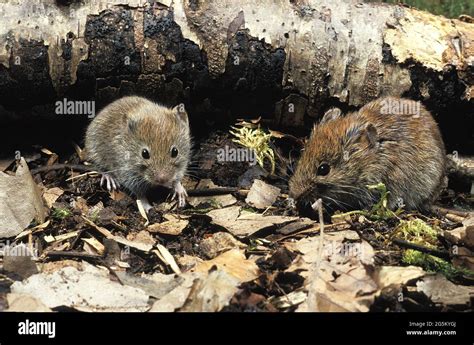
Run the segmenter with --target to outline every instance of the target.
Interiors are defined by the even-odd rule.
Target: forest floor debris
[[[300,217],[287,198],[286,180],[266,172],[279,167],[268,154],[268,136],[261,144],[261,164],[268,169],[245,162],[226,162],[215,159],[217,147],[237,145],[226,135],[216,135],[200,145],[197,155],[200,159],[198,172],[184,181],[190,195],[188,205],[182,210],[167,198],[167,191],[153,191],[154,208],[143,218],[134,200],[122,192],[109,193],[99,187],[99,176],[67,169],[47,170],[31,175],[29,170],[1,173],[2,181],[10,186],[9,210],[28,207],[19,219],[1,208],[0,236],[0,309],[15,311],[81,310],[86,311],[410,311],[448,310],[473,311],[474,293],[474,212],[454,210],[452,197],[437,213],[427,214],[387,211],[382,185],[380,202],[371,210],[333,215],[331,223],[325,224],[322,253],[319,257],[320,224],[312,219]],[[31,170],[52,163],[53,152],[43,150],[29,163]],[[23,248],[28,255],[12,256],[8,249]],[[16,184],[20,175],[36,184]],[[37,214],[38,199],[48,213]],[[31,185],[37,189],[38,197],[30,198]],[[253,131],[242,130],[243,135],[250,140]],[[73,153],[69,161],[76,164],[80,159]],[[455,199],[470,206],[468,197]]]

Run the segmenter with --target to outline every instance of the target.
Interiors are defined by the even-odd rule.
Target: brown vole
[[[356,112],[343,116],[336,108],[327,112],[319,124],[314,126],[312,133],[303,151],[294,174],[289,181],[290,196],[295,199],[300,209],[306,210],[317,198],[322,198],[326,211],[363,209],[371,206],[379,198],[365,186],[383,182],[390,192],[388,199],[388,206],[393,209],[404,204],[407,209],[426,210],[439,194],[444,179],[445,167],[445,148],[438,126],[430,114],[419,102],[391,97],[385,97],[369,103]]]
[[[106,182],[108,190],[116,189],[121,185],[134,194],[143,204],[147,212],[151,207],[146,197],[146,192],[153,186],[161,185],[174,190],[173,199],[177,196],[179,207],[184,206],[187,194],[181,182],[186,170],[190,157],[191,143],[188,116],[183,106],[178,106],[172,109],[162,106],[140,97],[124,97],[106,106],[91,123],[86,132],[85,145],[87,157],[103,175],[101,185]]]

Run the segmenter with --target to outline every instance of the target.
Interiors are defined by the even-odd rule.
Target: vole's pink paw
[[[177,198],[178,203],[178,207],[184,207],[186,204],[186,197],[188,196],[186,191],[181,182],[179,182],[175,184],[174,188],[174,192],[172,197],[172,201],[173,200]]]
[[[105,184],[108,191],[118,190],[120,186],[120,184],[116,181],[112,175],[104,173],[101,178],[100,185],[102,188],[104,184]]]

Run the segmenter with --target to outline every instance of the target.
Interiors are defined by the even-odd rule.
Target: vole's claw
[[[120,184],[109,174],[102,174],[101,181],[100,180],[100,185],[102,188],[105,182],[108,191],[110,192],[114,190],[118,190],[120,186]]]
[[[188,195],[185,189],[182,185],[181,182],[179,182],[175,184],[174,188],[174,192],[172,196],[172,200],[174,200],[177,198],[178,203],[178,207],[181,208],[185,206],[186,204],[186,198]]]

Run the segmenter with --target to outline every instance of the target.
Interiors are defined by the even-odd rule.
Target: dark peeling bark
[[[34,11],[29,7],[10,7],[8,0],[0,5],[0,10],[13,12],[18,17],[3,20],[8,29],[0,32],[0,42],[5,48],[0,54],[0,121],[37,116],[54,118],[54,103],[65,97],[72,100],[96,100],[97,109],[122,95],[139,94],[169,105],[185,102],[195,126],[226,122],[239,117],[263,117],[271,120],[275,126],[308,128],[329,106],[338,105],[344,110],[354,109],[382,95],[405,96],[420,100],[433,112],[440,123],[449,149],[474,154],[474,86],[474,40],[474,24],[433,16],[427,13],[398,6],[321,1],[240,1],[175,1],[174,9],[163,3],[142,4],[137,0],[125,4],[115,0],[114,5],[76,3],[58,4],[46,0]],[[422,35],[425,29],[439,30],[435,45],[424,37],[426,46],[420,46],[414,37]],[[49,16],[53,22],[48,27],[38,20],[42,16]],[[27,11],[32,11],[28,23],[17,23],[25,20]],[[63,21],[53,19],[64,15]],[[32,23],[38,19],[37,29]]]

